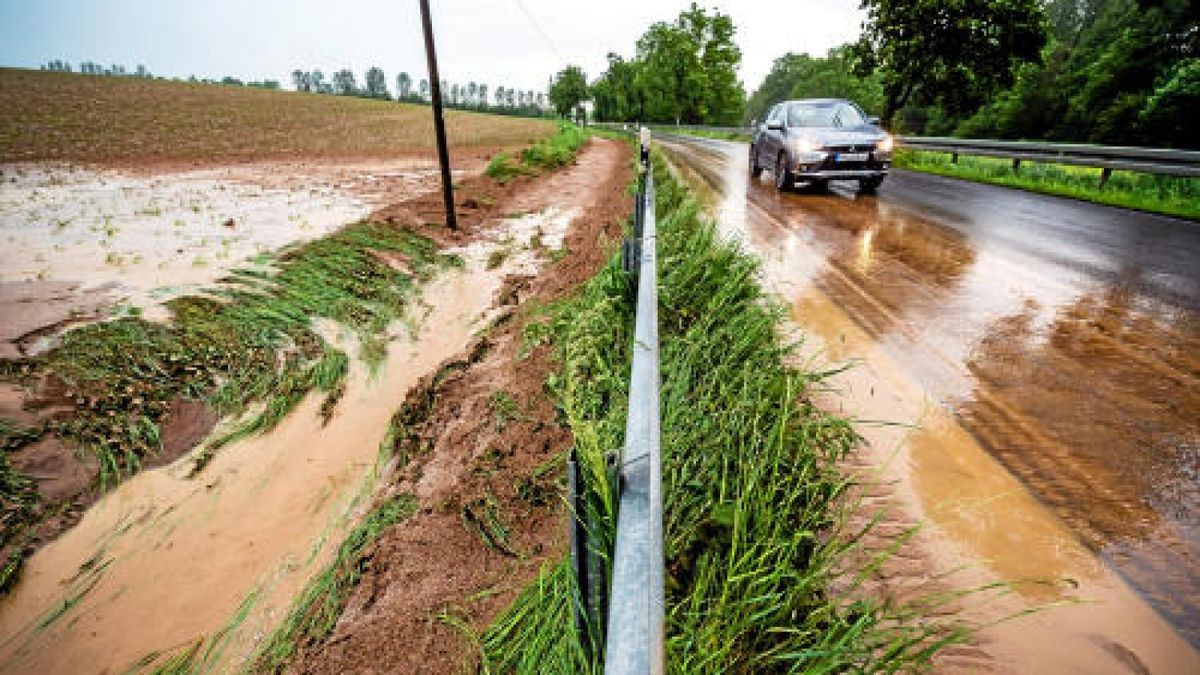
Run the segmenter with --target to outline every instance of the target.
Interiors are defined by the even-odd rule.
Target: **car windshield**
[[[851,127],[865,124],[865,120],[854,107],[843,103],[826,103],[822,104],[794,104],[788,108],[788,127]]]

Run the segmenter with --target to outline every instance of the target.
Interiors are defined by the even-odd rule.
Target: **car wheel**
[[[883,176],[877,176],[859,180],[860,188],[860,192],[870,194],[875,192],[879,188],[883,181]]]
[[[753,178],[759,178],[763,171],[763,167],[758,162],[757,150],[752,144],[750,147],[749,159],[750,173]]]
[[[791,187],[794,181],[793,175],[788,165],[786,154],[782,152],[778,155],[774,170],[776,187],[778,191],[783,192],[788,191]]]

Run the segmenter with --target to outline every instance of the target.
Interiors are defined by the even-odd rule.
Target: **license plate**
[[[836,162],[863,162],[868,161],[869,153],[841,153],[836,156]]]

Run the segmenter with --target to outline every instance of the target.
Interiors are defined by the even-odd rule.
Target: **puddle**
[[[175,650],[220,631],[240,608],[247,613],[226,636],[218,671],[236,670],[283,618],[294,594],[330,559],[347,528],[375,486],[378,451],[392,415],[418,379],[461,350],[488,321],[493,298],[506,274],[536,271],[545,256],[527,247],[516,249],[504,264],[487,270],[487,255],[505,239],[533,236],[540,229],[550,246],[561,242],[574,211],[553,210],[505,222],[495,239],[462,249],[466,270],[446,273],[425,287],[417,335],[391,342],[383,369],[372,378],[358,362],[352,366],[345,395],[328,425],[320,425],[320,396],[310,396],[270,434],[237,442],[221,450],[197,479],[183,478],[190,465],[186,457],[169,466],[138,474],[96,503],[78,525],[28,559],[20,584],[0,604],[0,672],[77,673],[82,663],[92,672],[122,672],[150,652]]]
[[[353,163],[278,162],[164,173],[88,169],[64,165],[0,165],[0,282],[0,318],[23,323],[28,314],[9,297],[15,292],[41,300],[62,295],[63,286],[74,287],[73,297],[56,301],[71,310],[95,313],[99,307],[118,302],[143,310],[149,318],[165,318],[161,302],[209,285],[233,268],[253,260],[268,261],[270,253],[290,244],[314,239],[359,219],[381,205],[431,189],[436,176],[426,160],[402,159],[388,162]],[[49,317],[43,327],[57,325],[57,317]],[[21,351],[10,342],[7,352]]]

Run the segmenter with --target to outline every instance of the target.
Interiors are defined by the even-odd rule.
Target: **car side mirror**
[[[878,116],[869,116],[867,119],[867,124],[875,126],[879,126],[881,121]]]
[[[766,125],[767,130],[771,130],[780,131],[784,129],[784,124],[780,121],[768,121]]]

